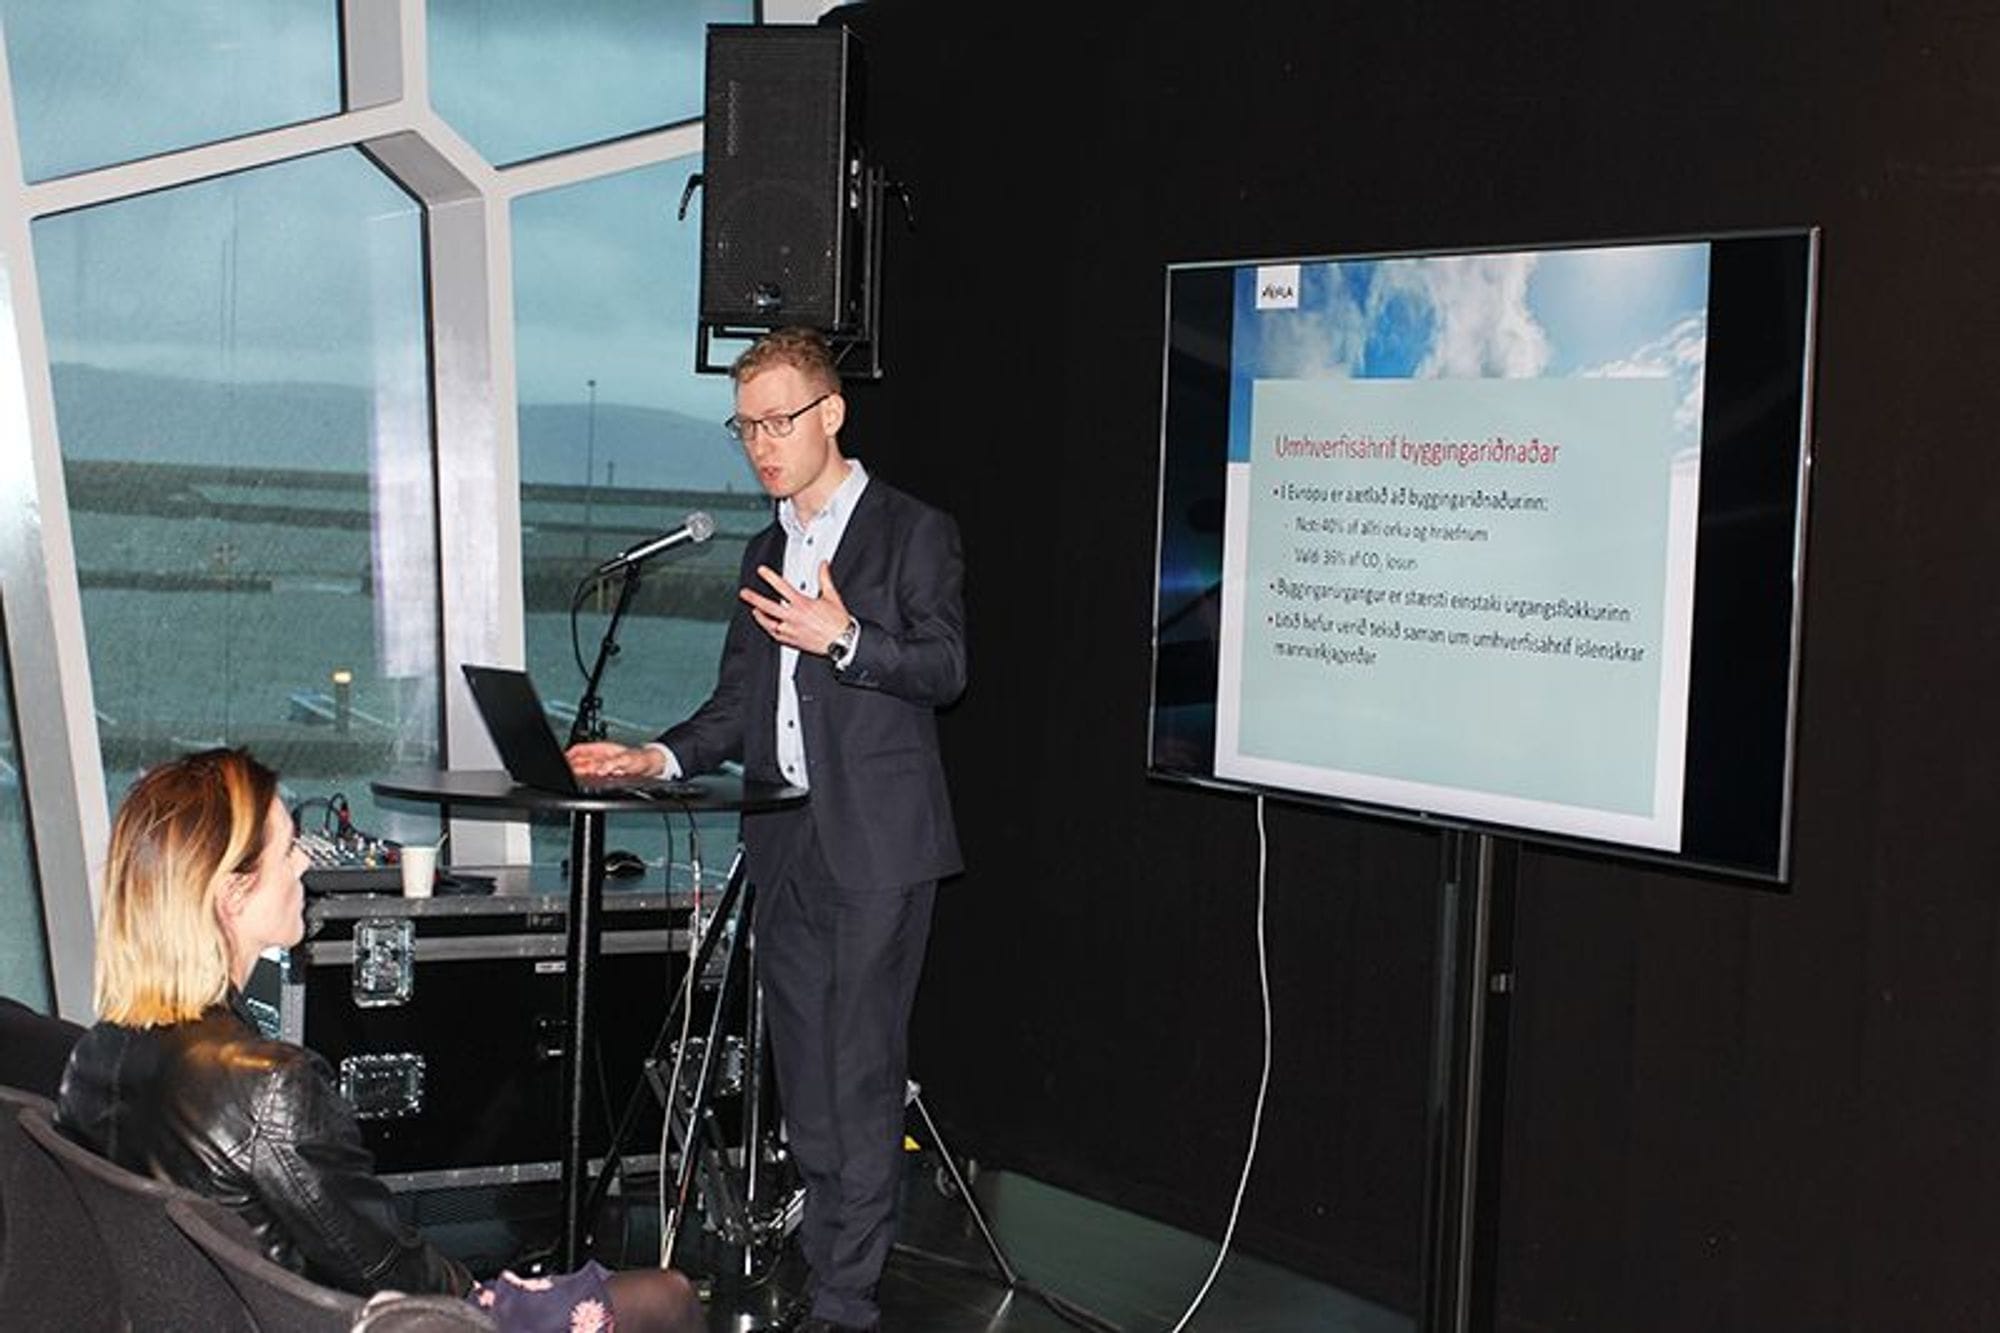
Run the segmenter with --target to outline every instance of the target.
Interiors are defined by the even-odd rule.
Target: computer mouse
[[[615,849],[606,852],[604,858],[604,872],[607,876],[615,878],[635,878],[645,874],[647,867],[644,859],[637,854],[629,851]]]

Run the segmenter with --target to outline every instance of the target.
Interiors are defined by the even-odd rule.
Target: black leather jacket
[[[350,1108],[334,1087],[326,1061],[304,1048],[263,1038],[232,991],[228,1004],[213,1006],[195,1021],[150,1030],[98,1023],[83,1036],[72,1053],[59,1093],[56,1122],[69,1136],[130,1170],[182,1186],[231,1207],[253,1229],[270,1258],[321,1283],[362,1295],[382,1290],[463,1295],[472,1287],[469,1273],[399,1222],[389,1191],[375,1176]]]

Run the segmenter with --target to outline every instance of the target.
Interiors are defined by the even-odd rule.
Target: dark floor
[[[1165,1333],[1177,1323],[1213,1263],[1214,1243],[1010,1173],[990,1171],[979,1177],[974,1191],[1006,1257],[1021,1279],[1082,1311],[1084,1319],[1068,1322],[1025,1288],[1006,1290],[969,1212],[923,1155],[911,1154],[899,1248],[891,1260],[878,1295],[886,1333],[1052,1333],[1079,1328],[1141,1333]],[[1232,1255],[1188,1329],[1219,1333],[1411,1333],[1414,1320],[1241,1253]],[[747,1288],[726,1278],[708,1284],[711,1333],[749,1333],[774,1314],[801,1285],[801,1267],[794,1253],[782,1259],[764,1283]]]
[[[1057,1333],[1078,1328],[1103,1333],[1165,1333],[1173,1329],[1209,1273],[1215,1243],[1011,1173],[989,1170],[978,1176],[973,1192],[1021,1286],[1007,1290],[967,1208],[940,1173],[933,1154],[909,1153],[898,1245],[878,1291],[885,1333]],[[1192,1333],[1413,1333],[1414,1319],[1237,1251],[1231,1256],[1187,1329]],[[473,1191],[403,1200],[417,1222],[432,1239],[485,1275],[548,1250],[556,1220],[553,1185],[522,1191]],[[710,1333],[749,1333],[767,1323],[803,1286],[803,1268],[794,1251],[757,1266],[756,1280],[741,1279],[742,1251],[723,1247],[696,1211],[676,1251],[676,1264],[700,1282],[708,1301]],[[596,1228],[598,1258],[615,1269],[657,1262],[657,1200],[648,1177],[628,1175],[626,1188],[609,1200]],[[1032,1293],[1036,1288],[1081,1313],[1069,1321]]]
[[[1016,1175],[989,1171],[974,1188],[1012,1266],[1028,1282],[1130,1333],[1163,1333],[1179,1321],[1214,1263],[1215,1243]],[[1217,1333],[1412,1333],[1414,1320],[1239,1252],[1231,1256],[1187,1329]],[[1043,1304],[1017,1291],[1011,1297],[987,1273],[969,1274],[899,1252],[886,1272],[880,1298],[889,1333],[1035,1333],[1070,1328]],[[988,1260],[966,1208],[918,1180],[906,1204],[904,1235],[911,1245],[975,1262]]]

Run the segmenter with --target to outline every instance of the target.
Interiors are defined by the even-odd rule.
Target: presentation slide
[[[1680,832],[1699,476],[1707,247],[1680,245],[1244,268],[1239,277],[1224,540],[1215,773],[1227,778],[1676,851]]]

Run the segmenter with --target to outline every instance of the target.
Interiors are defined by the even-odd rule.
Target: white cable
[[[1203,1284],[1170,1333],[1181,1333],[1205,1300],[1217,1278],[1230,1249],[1250,1175],[1256,1159],[1272,1062],[1272,1012],[1265,927],[1267,843],[1265,827],[1265,798],[1260,793],[1255,799],[1258,840],[1256,934],[1260,996],[1262,1008],[1262,1063],[1247,1152],[1226,1228],[1213,1264]]]

